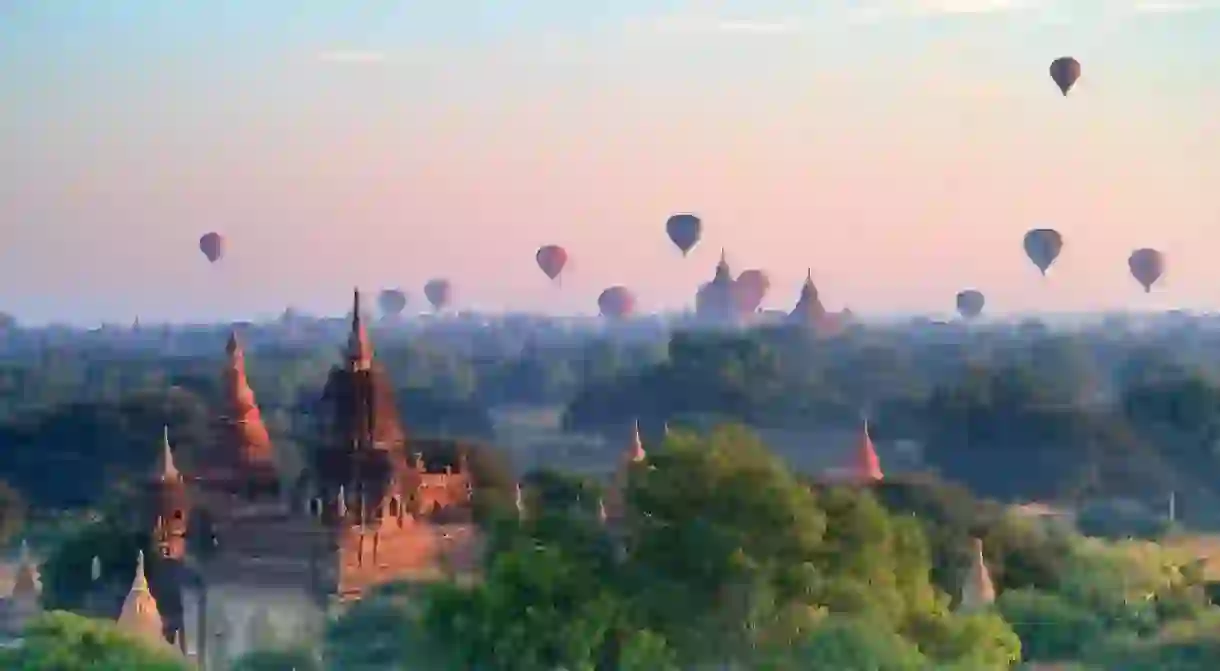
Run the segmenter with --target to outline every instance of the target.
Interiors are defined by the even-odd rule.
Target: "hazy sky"
[[[635,289],[645,310],[688,304],[724,246],[735,270],[764,267],[774,280],[767,306],[789,307],[809,266],[828,306],[875,314],[896,311],[949,312],[956,290],[976,286],[988,295],[988,310],[1217,307],[1220,297],[1220,2],[1105,0],[747,0],[719,2],[520,0],[9,0],[0,7],[0,305],[27,320],[117,321],[256,316],[292,306],[339,314],[352,287],[403,286],[422,307],[421,283],[438,274],[453,279],[459,307],[593,311],[600,289],[620,282]],[[1021,252],[1021,235],[1038,224],[1058,227],[1067,239],[1064,254],[1044,282]],[[1162,248],[1171,265],[1162,286],[1146,297],[1126,272],[1126,256],[1139,245]],[[685,261],[664,237],[664,220],[678,210],[704,217],[705,240]],[[573,260],[561,288],[552,287],[533,263],[535,248],[551,241],[568,247]],[[1084,75],[1069,98],[1061,97],[1046,72],[1052,58],[1069,54],[1082,61]],[[232,242],[228,258],[210,267],[195,246],[200,233],[217,229]]]

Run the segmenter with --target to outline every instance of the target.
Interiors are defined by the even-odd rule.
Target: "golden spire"
[[[119,627],[146,640],[159,642],[164,644],[163,623],[156,601],[150,591],[146,575],[144,554],[142,550],[138,554],[136,570],[131,589],[124,602],[118,621]]]
[[[971,564],[963,582],[960,608],[967,611],[985,608],[994,602],[996,598],[996,591],[983,555],[983,544],[981,539],[973,538]]]
[[[182,477],[175,464],[169,437],[168,426],[166,425],[163,430],[163,439],[162,452],[157,472],[157,477],[164,482],[169,482],[182,479]]]
[[[149,592],[149,586],[147,581],[147,577],[145,565],[145,559],[143,550],[138,550],[137,565],[131,589],[132,592]]]
[[[643,446],[639,428],[638,419],[634,421],[632,437],[627,450],[627,459],[631,462],[642,462],[646,457],[646,453]]]

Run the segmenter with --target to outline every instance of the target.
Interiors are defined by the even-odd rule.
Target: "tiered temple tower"
[[[136,569],[131,588],[123,604],[117,623],[119,627],[128,633],[160,648],[170,648],[170,643],[165,634],[167,627],[160,614],[157,601],[150,589],[145,566],[144,554],[141,550],[138,556]]]
[[[231,490],[253,497],[274,497],[279,491],[280,478],[276,466],[273,445],[246,375],[244,352],[234,331],[230,336],[226,347],[227,363],[223,373],[225,412],[220,418],[222,443],[211,453],[205,467],[207,476],[218,485],[224,483]]]
[[[152,598],[165,641],[177,641],[204,669],[253,645],[245,624],[253,608],[270,608],[288,629],[305,627],[338,602],[359,598],[370,586],[393,580],[435,578],[443,568],[463,570],[477,565],[480,543],[470,519],[472,488],[464,456],[445,468],[430,468],[422,454],[413,453],[398,417],[391,383],[375,362],[355,292],[351,331],[342,364],[332,368],[322,396],[322,437],[294,491],[279,487],[273,448],[245,374],[245,356],[235,336],[229,338],[224,376],[226,400],[221,443],[191,461],[200,465],[197,475],[180,472],[166,432],[158,466],[147,487],[139,524],[151,532],[151,575],[140,570],[136,583]]]
[[[790,321],[798,325],[816,329],[822,327],[826,320],[827,313],[820,300],[818,290],[812,279],[811,270],[808,270],[806,278],[802,287],[798,301],[789,316]]]
[[[737,284],[733,276],[723,249],[712,281],[701,286],[696,294],[696,315],[699,319],[714,323],[725,324],[737,323],[743,315]]]

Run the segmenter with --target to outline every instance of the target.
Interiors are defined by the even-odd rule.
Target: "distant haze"
[[[412,294],[408,312],[423,308],[422,283],[436,275],[454,280],[456,308],[596,312],[596,294],[613,283],[633,287],[645,311],[688,305],[725,247],[735,271],[765,267],[773,278],[766,306],[789,308],[809,267],[830,310],[846,306],[863,315],[908,311],[950,313],[955,291],[972,286],[987,293],[987,311],[1206,308],[1220,304],[1220,89],[1220,5],[1103,0],[865,0],[575,3],[552,0],[441,2],[222,2],[215,0],[58,0],[4,3],[0,23],[0,308],[31,321],[204,319],[277,312],[287,305],[336,315],[346,309],[351,287],[402,286]],[[1063,256],[1044,281],[1021,253],[1021,234],[1036,225],[1056,226],[1067,239]],[[1139,245],[1164,249],[1170,269],[1149,297],[1126,274],[1126,256]],[[664,236],[664,220],[678,210],[697,212],[706,222],[704,241],[685,261]],[[533,264],[537,246],[553,242],[568,247],[572,264],[557,288]],[[1062,98],[1046,72],[1051,59],[1077,56],[1085,72],[1073,94]],[[208,229],[227,235],[230,255],[210,268],[195,245]]]

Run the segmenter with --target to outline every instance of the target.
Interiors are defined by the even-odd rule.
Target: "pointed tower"
[[[642,443],[638,421],[633,422],[631,437],[626,448],[622,454],[619,464],[607,493],[604,508],[607,514],[607,518],[612,521],[621,518],[625,511],[625,495],[632,470],[646,461],[647,455]]]
[[[333,501],[340,486],[344,486],[354,502],[367,501],[369,506],[349,505],[349,511],[371,518],[388,497],[393,482],[404,488],[414,477],[406,456],[406,436],[398,415],[392,385],[373,358],[373,351],[362,316],[360,291],[353,291],[352,317],[342,365],[333,367],[324,388],[322,401],[324,408],[324,446],[316,452],[312,472],[318,477],[316,497]]]
[[[223,375],[226,411],[221,418],[223,443],[216,452],[209,469],[232,484],[243,485],[258,491],[276,489],[278,479],[271,440],[247,377],[244,353],[235,331],[230,333],[226,346],[227,360]]]
[[[146,528],[152,528],[152,544],[163,558],[181,560],[185,557],[187,525],[189,508],[185,480],[176,465],[169,437],[168,427],[165,427],[157,468],[148,484],[147,493]]]
[[[405,435],[396,410],[391,385],[374,361],[372,347],[361,314],[359,289],[354,291],[352,320],[344,355],[344,366],[333,369],[326,385],[324,400],[330,407],[331,432],[335,447],[395,451],[405,443]]]
[[[713,284],[722,284],[731,283],[733,280],[731,269],[727,261],[726,251],[723,247],[715,270],[715,274],[713,280]]]
[[[638,419],[633,422],[632,435],[626,452],[624,456],[625,462],[630,464],[643,462],[647,456],[643,446],[639,426]]]
[[[41,593],[41,582],[38,567],[32,558],[27,542],[23,540],[21,546],[19,564],[16,571],[12,593],[13,599],[37,603]]]
[[[713,279],[699,288],[696,295],[696,315],[701,319],[716,323],[734,322],[739,315],[736,284],[724,250],[722,249]]]
[[[17,570],[11,594],[8,598],[0,599],[0,636],[10,640],[20,637],[29,621],[42,612],[40,600],[41,586],[37,566],[30,555],[27,544],[22,541],[20,560]]]
[[[812,279],[811,269],[807,271],[807,276],[801,290],[799,299],[789,316],[789,321],[798,325],[815,329],[822,326],[826,318],[826,311],[820,300],[818,291]]]
[[[861,432],[855,452],[852,468],[851,478],[859,484],[869,484],[881,481],[883,476],[879,460],[870,433],[867,419],[864,419]]]
[[[148,642],[169,648],[164,632],[164,627],[157,603],[149,588],[145,567],[144,552],[139,551],[136,570],[131,589],[123,603],[117,624],[122,629],[130,634]]]
[[[346,354],[348,369],[354,372],[359,371],[367,371],[371,369],[373,352],[363,320],[361,313],[361,303],[359,289],[355,288],[353,296],[352,323],[347,343]]]
[[[519,519],[524,520],[527,516],[527,509],[522,488],[519,482],[517,483],[515,489],[515,505]]]
[[[961,599],[959,609],[966,612],[978,611],[987,608],[996,600],[996,591],[991,576],[984,559],[982,539],[974,538],[972,542],[972,549],[971,564],[967,571],[963,581]]]

